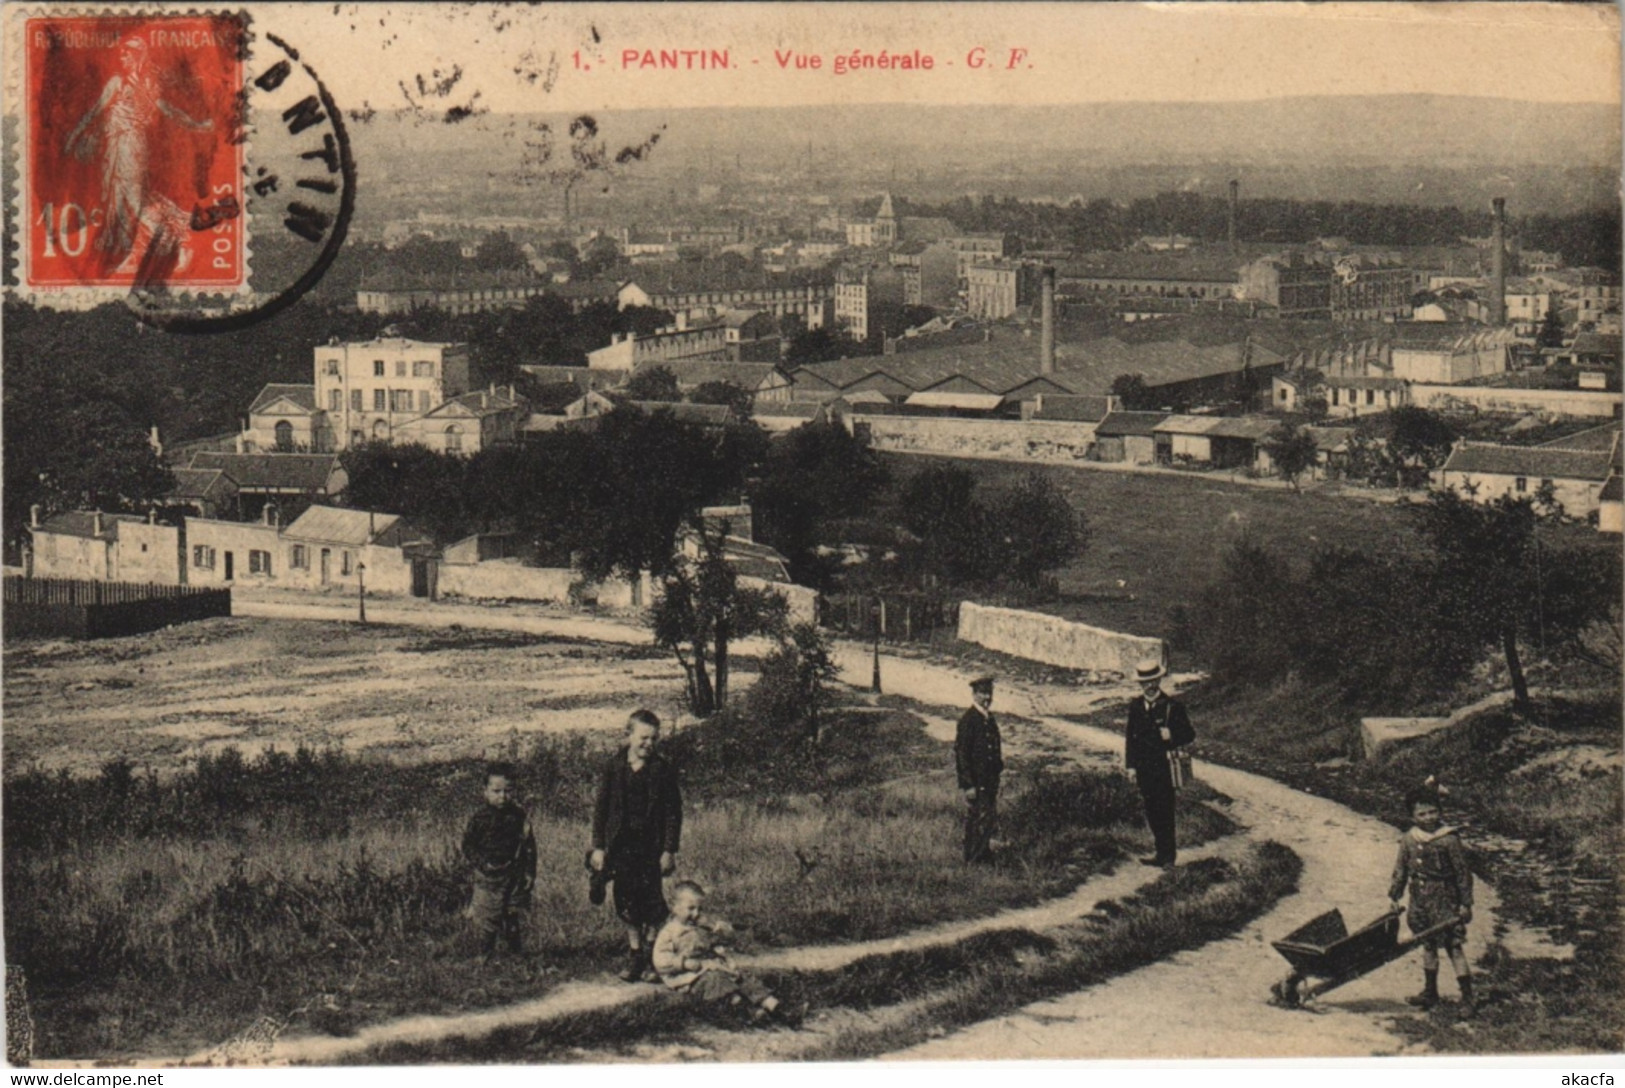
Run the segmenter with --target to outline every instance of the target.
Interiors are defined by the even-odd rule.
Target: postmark
[[[34,17],[25,21],[26,105],[23,284],[32,290],[129,289],[142,283],[221,292],[245,288],[247,267],[241,193],[244,147],[235,122],[244,73],[244,22],[239,15],[102,14]]]

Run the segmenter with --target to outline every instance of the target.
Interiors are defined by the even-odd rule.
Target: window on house
[[[342,390],[336,389],[329,390],[329,410],[336,413],[342,410]]]
[[[213,569],[215,562],[215,548],[204,545],[193,545],[193,567],[201,569]]]
[[[462,431],[458,425],[453,424],[447,427],[445,434],[445,448],[447,452],[460,452],[462,448]]]
[[[347,576],[353,572],[353,566],[352,553],[347,550],[341,551],[341,574]]]
[[[382,412],[386,410],[386,391],[382,389],[375,389],[373,392],[373,411]]]
[[[1554,481],[1549,478],[1543,478],[1540,483],[1540,487],[1543,489],[1549,489],[1554,487]]]
[[[292,545],[290,553],[290,566],[292,569],[309,570],[309,563],[308,547],[304,545]]]
[[[326,361],[326,373],[331,376],[336,376],[340,374],[340,364],[338,359],[331,358]]]
[[[425,414],[429,412],[432,406],[431,401],[431,395],[429,391],[425,390],[419,392],[419,412]]]
[[[391,402],[391,410],[395,412],[411,412],[413,407],[413,396],[411,390],[392,390],[390,398]]]
[[[374,376],[380,377],[385,376],[385,362],[382,360],[374,360]]]
[[[413,362],[413,377],[434,378],[434,363],[430,360],[419,360]]]
[[[350,393],[350,406],[352,411],[359,412],[363,410],[363,391],[359,389],[353,389]]]
[[[274,429],[276,449],[280,452],[290,452],[294,449],[293,430],[291,422],[285,420],[277,422]]]
[[[400,377],[405,377],[407,372],[406,369],[407,364],[405,360],[397,360],[395,367],[395,376]]]
[[[1375,390],[1368,389],[1366,392],[1366,404],[1369,406],[1374,405],[1375,401]]]
[[[257,574],[269,576],[272,572],[272,564],[271,555],[268,551],[251,549],[249,553],[249,570],[251,574]]]
[[[1524,493],[1527,491],[1527,478],[1519,476],[1515,478],[1514,485],[1515,492]]]

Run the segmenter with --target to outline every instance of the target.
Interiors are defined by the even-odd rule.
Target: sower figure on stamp
[[[1126,732],[1125,761],[1144,801],[1147,819],[1155,844],[1155,856],[1140,859],[1143,864],[1171,868],[1176,860],[1175,819],[1175,790],[1169,765],[1169,752],[1194,742],[1194,733],[1184,706],[1164,692],[1161,685],[1167,671],[1160,660],[1150,659],[1137,665],[1136,679],[1142,686],[1142,696],[1130,702]]]
[[[960,719],[956,732],[955,754],[958,783],[967,803],[964,834],[964,860],[968,863],[986,863],[992,860],[991,840],[996,828],[998,787],[1003,766],[1000,730],[990,708],[993,697],[994,677],[984,674],[971,682],[973,704]]]
[[[483,803],[470,819],[462,841],[461,853],[473,868],[472,893],[468,914],[479,940],[481,956],[488,964],[495,956],[499,935],[515,955],[523,951],[523,929],[528,916],[536,872],[537,848],[527,813],[510,797],[517,774],[510,764],[493,762],[487,768]]]
[[[1432,782],[1411,792],[1407,800],[1414,826],[1402,836],[1388,895],[1393,909],[1397,910],[1408,885],[1411,894],[1406,924],[1417,934],[1455,920],[1455,924],[1423,939],[1424,989],[1407,1000],[1410,1004],[1426,1009],[1438,1004],[1439,947],[1446,948],[1460,988],[1463,1014],[1471,1016],[1475,1009],[1472,980],[1464,949],[1467,924],[1472,918],[1473,882],[1467,851],[1453,827],[1441,826],[1441,791]]]
[[[627,966],[620,976],[624,981],[660,981],[649,960],[655,935],[669,913],[662,886],[663,877],[674,872],[681,831],[681,798],[676,772],[656,751],[660,730],[659,717],[644,708],[629,716],[627,742],[608,762],[601,777],[594,812],[589,866],[612,881],[615,910],[626,927],[629,948]]]
[[[95,125],[100,121],[102,181],[107,220],[97,245],[115,256],[123,256],[119,271],[131,271],[143,253],[139,243],[144,236],[175,252],[176,271],[184,271],[192,259],[190,217],[169,195],[153,190],[150,183],[151,138],[159,115],[190,131],[208,131],[214,126],[211,118],[195,119],[161,97],[159,82],[149,69],[147,41],[132,36],[120,44],[119,55],[122,71],[108,79],[99,98],[67,138],[65,151],[82,161],[89,161],[97,148]]]

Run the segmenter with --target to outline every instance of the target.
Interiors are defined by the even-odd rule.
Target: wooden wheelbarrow
[[[1424,940],[1460,923],[1454,918],[1400,941],[1399,923],[1403,908],[1389,912],[1351,934],[1338,909],[1324,913],[1272,945],[1292,966],[1292,973],[1271,987],[1272,1003],[1286,1008],[1301,1008],[1307,1001],[1347,983],[1405,955]]]

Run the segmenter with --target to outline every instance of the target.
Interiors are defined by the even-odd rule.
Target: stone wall
[[[1439,411],[1462,410],[1514,414],[1532,413],[1546,418],[1613,419],[1620,415],[1622,399],[1619,393],[1571,390],[1525,389],[1477,386],[1414,384],[1410,386],[1411,402],[1418,407]]]
[[[880,415],[854,415],[854,422],[867,427],[872,449],[895,452],[914,452],[985,459],[1067,464],[1085,461],[1094,443],[1095,424],[1085,422],[997,420],[944,417],[933,418]]]
[[[1004,653],[1067,668],[1132,676],[1137,662],[1149,658],[1166,660],[1162,639],[1119,633],[1038,613],[965,602],[960,606],[958,638]]]
[[[473,599],[528,600],[571,604],[570,588],[582,579],[577,572],[568,568],[527,567],[514,558],[471,564],[440,564],[438,571],[438,595]],[[643,573],[636,583],[614,579],[598,585],[584,584],[578,600],[596,600],[600,607],[620,609],[643,607],[651,601],[651,588],[649,576]]]

